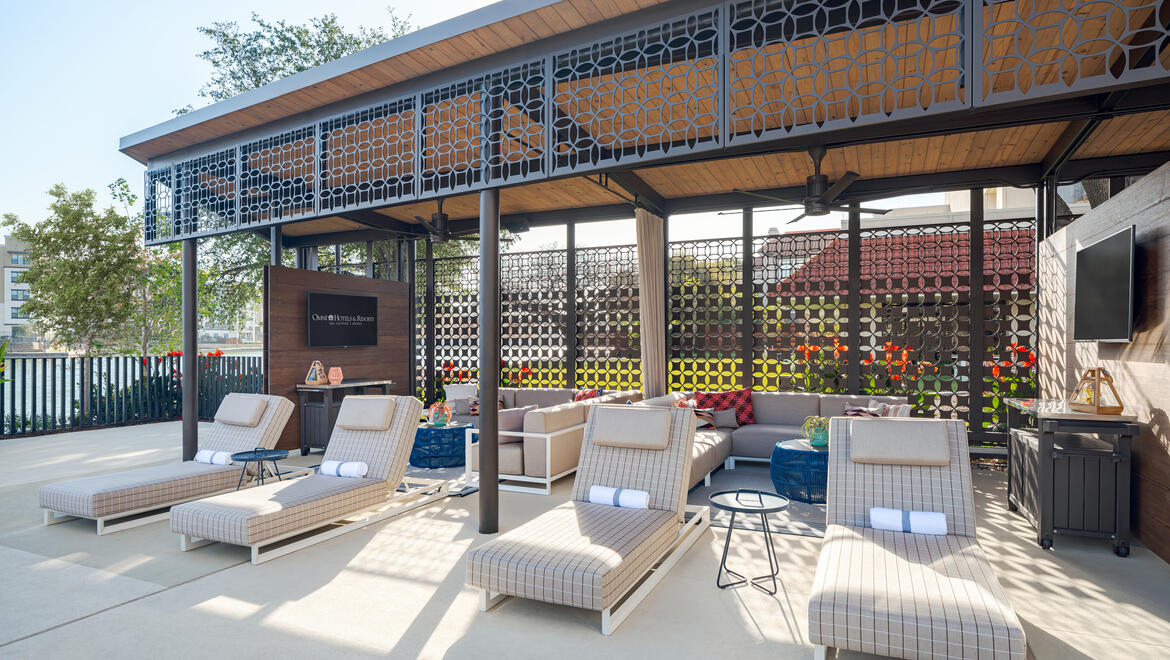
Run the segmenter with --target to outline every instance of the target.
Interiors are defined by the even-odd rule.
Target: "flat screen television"
[[[1074,300],[1074,341],[1128,342],[1132,340],[1134,313],[1134,284],[1135,228],[1131,226],[1123,230],[1078,250],[1076,254]]]
[[[309,346],[315,348],[369,346],[377,345],[377,297],[310,292],[307,297],[308,341]]]

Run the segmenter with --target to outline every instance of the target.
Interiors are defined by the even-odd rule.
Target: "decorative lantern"
[[[343,370],[339,367],[331,367],[328,371],[328,382],[332,385],[338,385],[342,383],[343,379]]]
[[[325,367],[319,360],[314,360],[305,378],[305,384],[310,385],[322,385],[328,383]]]
[[[443,401],[439,401],[430,406],[427,418],[428,422],[433,426],[441,427],[446,425],[451,421],[453,414],[453,409]]]
[[[1124,405],[1114,386],[1112,378],[1104,368],[1094,368],[1086,371],[1074,389],[1068,400],[1068,406],[1070,410],[1105,415],[1120,415],[1124,409]]]

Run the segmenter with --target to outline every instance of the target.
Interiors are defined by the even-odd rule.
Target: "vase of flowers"
[[[446,426],[451,420],[453,415],[453,409],[444,402],[440,401],[435,403],[430,406],[427,418],[428,422],[433,426],[438,427]]]
[[[808,440],[810,444],[815,447],[822,447],[828,444],[829,417],[809,416],[804,421],[801,427],[802,432]]]

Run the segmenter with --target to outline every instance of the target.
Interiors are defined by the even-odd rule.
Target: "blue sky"
[[[119,137],[172,118],[175,107],[206,105],[196,92],[209,79],[210,68],[196,56],[210,45],[195,29],[215,21],[233,20],[245,25],[254,11],[266,19],[300,23],[331,10],[347,28],[388,26],[386,2],[322,2],[305,0],[206,0],[199,2],[95,2],[42,0],[33,2],[4,1],[0,14],[0,125],[5,127],[4,149],[0,164],[0,213],[13,212],[26,221],[36,222],[46,217],[47,189],[59,181],[71,189],[94,188],[107,204],[106,186],[119,177],[127,178],[134,191],[141,191],[143,166],[117,151]],[[409,15],[415,27],[424,27],[486,5],[486,0],[401,0],[392,3],[400,17]],[[584,224],[578,232],[579,245],[594,245],[633,242],[633,222]],[[727,223],[738,227],[738,219],[705,214],[702,218],[681,219],[672,238],[694,238],[727,235]],[[526,235],[512,249],[535,249],[564,243],[564,228],[545,228]],[[782,226],[786,213],[758,214],[757,233],[765,233],[770,225]],[[835,214],[794,225],[803,230],[840,224]],[[908,204],[939,204],[942,196],[915,196]]]

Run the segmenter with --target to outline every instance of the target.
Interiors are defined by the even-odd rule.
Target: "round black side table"
[[[731,513],[720,564],[716,580],[717,586],[721,589],[746,583],[774,596],[777,592],[776,577],[780,569],[766,515],[786,510],[790,503],[789,499],[778,494],[752,489],[738,489],[717,492],[710,495],[710,506]],[[735,518],[738,513],[747,514],[759,514],[769,563],[770,574],[749,578],[725,566],[734,527]],[[722,577],[724,572],[737,579],[724,583]],[[771,579],[771,590],[760,583],[767,579]]]
[[[237,491],[241,487],[244,476],[247,472],[248,463],[255,461],[258,465],[258,475],[259,485],[264,485],[264,462],[271,462],[273,472],[281,482],[283,480],[275,461],[287,458],[289,453],[287,450],[257,448],[253,450],[232,454],[231,458],[233,462],[243,463],[241,474],[237,486]]]

